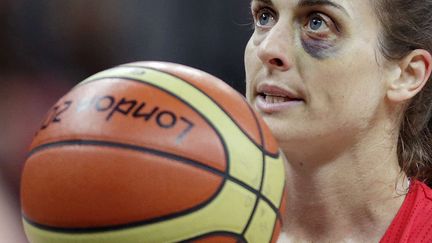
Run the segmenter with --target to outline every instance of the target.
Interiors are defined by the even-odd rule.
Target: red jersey
[[[399,243],[414,242],[416,243],[425,242],[432,243],[432,189],[422,182],[416,181],[411,181],[410,188],[403,203],[396,216],[393,220],[390,226],[381,240],[380,243]]]

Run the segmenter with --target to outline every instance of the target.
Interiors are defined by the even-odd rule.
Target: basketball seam
[[[258,118],[251,108],[249,107],[257,124],[257,126],[259,130],[262,141],[263,147],[265,143],[261,125],[260,124]],[[276,219],[274,222],[273,227],[272,234],[270,237],[270,241],[271,241],[273,237],[273,233],[276,227],[277,223],[277,222],[279,219],[282,223],[282,216],[279,210],[277,210],[275,211],[276,215]],[[263,154],[263,166],[264,166],[262,179],[261,186],[263,185],[265,178],[265,166],[267,162],[265,158],[265,154]],[[283,199],[285,186],[285,179],[284,181],[284,185],[282,189],[281,195],[282,195],[279,203],[279,207],[281,207],[282,205],[281,206]],[[274,207],[274,208],[271,206],[275,206],[271,202],[270,205],[274,211],[278,207]],[[265,196],[261,193],[262,187],[260,189],[260,195],[264,197]]]
[[[263,151],[262,154],[262,172],[261,177],[260,184],[256,200],[252,211],[248,221],[243,230],[242,235],[244,236],[248,229],[253,219],[259,202],[262,195],[261,191],[262,189],[264,179],[265,171],[265,155]],[[252,111],[253,118],[254,116],[255,121],[259,134],[260,141],[263,147],[263,150],[265,150],[263,136],[261,129],[257,120]]]

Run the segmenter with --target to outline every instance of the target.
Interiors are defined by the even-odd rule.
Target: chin
[[[287,119],[280,119],[277,117],[264,114],[263,117],[264,120],[270,129],[272,133],[278,142],[280,144],[285,143],[289,143],[290,141],[294,141],[299,139],[299,131],[299,126],[290,125],[291,121],[290,123]]]

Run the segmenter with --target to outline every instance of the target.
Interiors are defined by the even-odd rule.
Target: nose
[[[257,54],[258,58],[271,70],[288,71],[292,66],[292,59],[290,53],[290,47],[292,42],[290,36],[286,34],[286,30],[281,30],[274,26],[267,34],[263,40],[259,44]]]

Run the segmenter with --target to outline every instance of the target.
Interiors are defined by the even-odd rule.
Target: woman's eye
[[[275,21],[275,17],[273,13],[268,9],[264,8],[265,9],[258,10],[255,15],[255,21],[257,26],[260,27],[268,27],[274,25]]]
[[[329,27],[326,21],[323,17],[318,14],[312,14],[308,19],[307,27],[306,28],[311,31],[314,32],[321,32],[328,31],[329,29]]]
[[[264,25],[268,24],[269,21],[271,17],[269,13],[261,13],[259,17],[259,23],[260,25]]]
[[[319,18],[315,17],[316,18],[312,18],[309,22],[309,28],[316,31],[317,30],[321,29],[320,28],[323,24],[323,20]]]
[[[306,16],[305,14],[302,20],[302,26],[301,41],[304,48],[310,55],[319,59],[325,58],[328,52],[327,51],[336,45],[338,39],[341,35],[341,32],[336,22],[331,18],[327,15],[320,12],[314,12]]]

